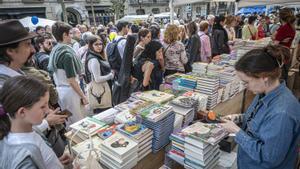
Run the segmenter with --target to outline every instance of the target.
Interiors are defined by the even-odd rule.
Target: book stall
[[[246,94],[243,82],[238,79],[235,70],[233,66],[242,53],[252,49],[261,45],[265,45],[269,42],[267,40],[258,42],[236,42],[237,46],[237,50],[230,55],[224,55],[218,56],[211,64],[198,62],[193,64],[193,72],[186,74],[177,73],[166,77],[164,82],[160,87],[160,91],[153,90],[151,91],[132,93],[130,98],[124,102],[99,114],[84,119],[70,126],[72,130],[65,134],[70,141],[70,150],[75,154],[77,158],[86,159],[90,154],[90,150],[94,150],[95,157],[100,164],[102,168],[117,169],[128,169],[132,168],[141,169],[153,169],[162,167],[169,168],[207,169],[222,168],[235,168],[236,158],[236,152],[231,152],[235,147],[233,137],[227,137],[230,135],[220,126],[221,117],[226,115],[239,113],[243,112],[253,97]]]

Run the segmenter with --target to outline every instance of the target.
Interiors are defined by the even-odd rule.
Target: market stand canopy
[[[299,0],[241,0],[238,2],[238,6],[239,8],[241,7],[258,6],[267,5],[271,5],[276,4],[281,5],[290,3],[299,2]]]

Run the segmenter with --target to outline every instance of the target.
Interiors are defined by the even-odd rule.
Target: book
[[[71,147],[72,150],[74,154],[79,155],[80,158],[87,159],[89,155],[89,150],[94,149],[95,149],[97,153],[96,155],[94,151],[92,154],[93,155],[94,155],[99,158],[100,158],[101,152],[100,153],[101,147],[103,140],[96,136],[95,136],[93,137],[92,138],[92,144],[90,139],[86,140]]]
[[[182,133],[186,135],[187,136],[200,141],[214,145],[218,144],[224,137],[228,136],[229,133],[219,124],[211,124],[199,122],[197,122],[193,124],[182,130]]]
[[[129,122],[127,123],[118,125],[117,128],[118,131],[127,135],[130,137],[134,138],[134,139],[138,140],[150,131],[149,130],[147,127],[140,123],[134,122]]]
[[[103,141],[103,147],[107,148],[112,154],[118,158],[122,159],[123,158],[127,155],[125,154],[129,154],[133,152],[137,152],[138,148],[138,143],[137,143],[131,139],[124,135],[118,132],[115,133],[115,134]]]
[[[104,111],[98,114],[93,116],[93,118],[97,119],[104,122],[108,124],[112,124],[114,121],[115,116],[120,112],[119,110],[112,108],[109,109]]]
[[[152,91],[148,91],[137,94],[139,95],[136,96],[144,100],[153,102],[158,103],[163,103],[169,101],[174,98],[174,95],[170,94],[155,90],[150,90]]]
[[[101,129],[97,131],[97,135],[102,139],[104,140],[108,138],[113,135],[116,131],[116,127],[118,126],[115,125],[113,125],[107,128]]]
[[[103,122],[95,118],[87,117],[83,119],[71,125],[70,124],[70,128],[76,131],[78,131],[78,130],[82,133],[88,136],[90,132],[91,136],[92,135],[96,134],[97,130],[98,130],[105,127],[106,129],[106,123]]]
[[[207,160],[214,152],[219,151],[219,146],[217,145],[215,146],[210,146],[208,147],[204,150],[200,150],[196,148],[192,149],[190,148],[194,148],[192,146],[188,147],[185,146],[185,148],[184,152],[187,157],[192,157],[198,160],[199,161],[203,161],[201,162],[207,161]]]
[[[145,157],[152,152],[151,146],[149,149],[144,149],[140,154],[139,152],[138,161],[139,161],[143,159]]]
[[[115,109],[117,109],[121,111],[134,109],[137,108],[137,107],[142,105],[145,104],[145,101],[141,100],[136,100],[132,101],[128,100],[115,106]]]
[[[131,122],[136,121],[136,116],[129,112],[129,110],[125,110],[116,115],[115,120],[114,120],[116,124],[121,124]]]
[[[195,165],[205,167],[203,166],[207,167],[212,166],[210,165],[214,164],[215,160],[219,160],[220,152],[221,151],[216,151],[214,152],[204,161],[197,160],[199,159],[194,157],[195,156],[190,156],[185,154],[185,160]]]
[[[158,104],[153,104],[145,108],[140,110],[138,114],[142,116],[142,117],[147,119],[153,122],[157,122],[162,119],[168,114],[172,111],[172,107],[170,106],[162,106]]]

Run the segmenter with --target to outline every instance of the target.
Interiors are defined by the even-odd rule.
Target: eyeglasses
[[[44,43],[48,45],[52,45],[54,44],[50,41]]]
[[[104,44],[102,43],[96,43],[93,45],[98,46],[102,46]]]

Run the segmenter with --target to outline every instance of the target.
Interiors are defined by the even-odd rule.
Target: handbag
[[[96,81],[92,81],[88,84],[87,89],[87,93],[89,101],[89,107],[92,109],[103,108],[107,108],[112,106],[112,101],[111,90],[108,83],[107,82],[99,83],[94,82]]]
[[[253,35],[253,34],[249,26],[248,25],[248,29],[249,31],[251,36],[251,40],[256,40],[256,35]]]

